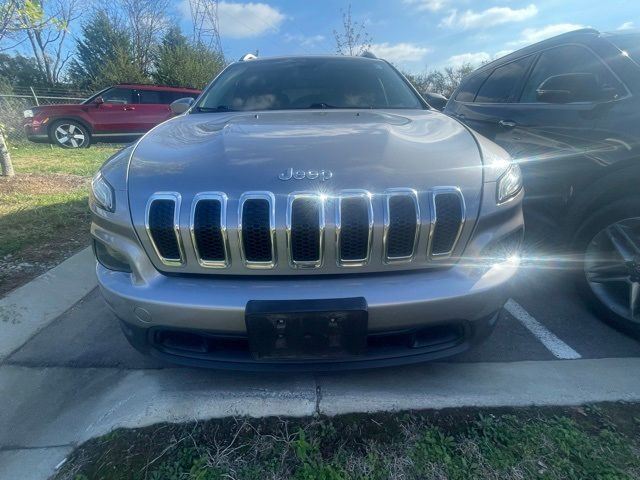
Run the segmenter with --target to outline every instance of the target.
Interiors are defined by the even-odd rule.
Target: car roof
[[[161,85],[140,84],[130,83],[122,83],[114,85],[118,87],[133,88],[138,88],[147,90],[160,91],[175,91],[196,92],[200,93],[200,90],[188,87],[171,86]]]
[[[551,47],[571,41],[579,42],[588,38],[590,39],[601,35],[600,31],[590,28],[583,28],[555,36],[541,41],[517,50],[484,65],[473,71],[469,76],[470,77],[476,74],[492,69],[543,49]]]
[[[366,62],[385,61],[382,59],[359,55],[360,56],[340,55],[328,55],[289,55],[265,57],[259,57],[248,60],[240,60],[233,63],[251,63],[276,62],[286,60],[336,60],[348,62]]]

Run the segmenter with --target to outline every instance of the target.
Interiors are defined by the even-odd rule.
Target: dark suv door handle
[[[513,128],[517,126],[517,123],[512,121],[501,120],[498,122],[500,126],[507,128]]]

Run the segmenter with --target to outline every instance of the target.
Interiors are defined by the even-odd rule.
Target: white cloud
[[[556,24],[548,25],[544,27],[536,29],[532,28],[528,28],[523,31],[520,39],[514,42],[510,42],[510,45],[526,45],[538,42],[557,35],[585,27],[583,25],[577,24],[564,23],[562,24]]]
[[[219,2],[218,7],[218,20],[220,33],[221,37],[238,38],[256,37],[268,33],[276,32],[282,23],[287,17],[277,9],[265,3],[239,3]]]
[[[405,4],[414,6],[417,11],[429,11],[436,12],[441,10],[448,5],[450,0],[404,0]]]
[[[443,19],[440,25],[452,28],[460,28],[464,30],[474,28],[489,27],[507,23],[523,21],[537,15],[538,9],[533,3],[526,7],[518,9],[508,7],[492,7],[482,11],[477,12],[472,10],[467,10],[463,12],[452,10],[448,16]]]
[[[627,30],[634,29],[635,27],[633,22],[629,21],[627,22],[625,22],[618,27],[617,30]]]
[[[458,67],[467,64],[477,66],[492,59],[491,55],[489,53],[482,51],[484,52],[466,53],[460,54],[452,56],[447,60],[447,66]]]
[[[303,47],[307,47],[312,48],[317,46],[325,41],[326,37],[322,35],[313,35],[309,36],[301,35],[296,35],[285,33],[283,37],[284,41],[288,43],[295,42]]]
[[[470,64],[475,67],[479,66],[482,64],[504,56],[512,52],[512,50],[500,50],[492,55],[485,51],[477,52],[469,52],[456,55],[449,57],[446,63],[446,66],[457,67],[464,65]]]
[[[419,46],[412,43],[403,43],[391,44],[384,42],[385,43],[371,44],[371,51],[378,57],[394,62],[404,62],[419,61],[423,59],[425,55],[431,51],[429,48]]]

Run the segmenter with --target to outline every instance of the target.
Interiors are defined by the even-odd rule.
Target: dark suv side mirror
[[[439,111],[443,111],[448,101],[446,97],[440,94],[432,92],[423,92],[423,97],[427,102],[430,106]]]
[[[569,73],[549,77],[540,84],[536,91],[537,102],[550,103],[594,102],[611,99],[612,95],[599,85],[597,78],[592,73]]]
[[[170,104],[170,109],[174,114],[179,115],[187,111],[195,101],[192,97],[186,97],[182,98],[176,100]]]

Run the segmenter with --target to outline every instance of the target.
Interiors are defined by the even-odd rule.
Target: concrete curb
[[[21,347],[35,334],[84,297],[97,286],[93,256],[90,248],[86,248],[24,286],[18,288],[0,300],[0,362],[7,358],[11,353]]]
[[[605,401],[640,401],[640,358],[609,358],[603,359],[532,361],[505,363],[444,363],[420,365],[401,369],[390,369],[334,375],[255,375],[183,369],[141,370],[123,370],[108,368],[37,368],[7,365],[0,367],[0,391],[11,392],[0,410],[0,478],[43,478],[42,471],[52,474],[55,467],[75,445],[120,427],[136,428],[162,422],[182,422],[234,416],[305,416],[319,413],[331,416],[344,413],[448,408],[547,405],[574,405]],[[40,466],[31,477],[24,477],[25,457]]]

